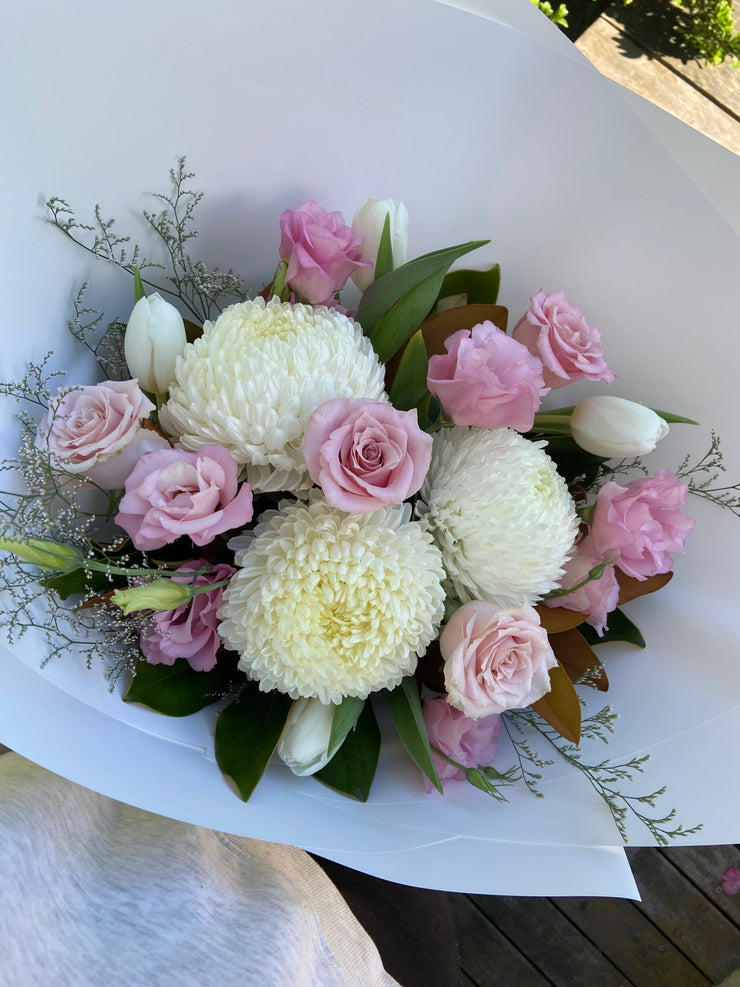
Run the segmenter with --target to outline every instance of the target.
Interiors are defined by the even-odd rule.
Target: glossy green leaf
[[[637,627],[624,613],[620,608],[608,614],[608,628],[601,637],[597,633],[589,624],[583,624],[578,627],[578,632],[582,634],[588,643],[593,646],[601,643],[612,642],[626,642],[641,648],[646,646],[645,639]]]
[[[374,276],[375,280],[383,276],[393,270],[393,257],[390,227],[390,213],[386,213],[383,229],[381,236],[374,272]]]
[[[440,792],[444,792],[435,766],[423,718],[417,682],[414,676],[407,676],[395,690],[386,693],[392,717],[401,740],[412,758],[420,769]]]
[[[368,335],[379,319],[393,307],[399,300],[416,286],[434,276],[440,277],[437,293],[441,285],[444,275],[452,264],[463,255],[488,243],[488,240],[473,241],[425,254],[391,271],[374,281],[363,294],[356,317]],[[437,295],[435,291],[433,302]]]
[[[354,697],[346,697],[335,707],[328,747],[328,752],[331,756],[343,743],[348,734],[355,726],[364,706],[365,700]]]
[[[417,284],[401,297],[394,306],[381,316],[369,331],[363,326],[365,333],[370,339],[377,356],[382,363],[387,363],[412,335],[433,307],[442,281],[442,273],[432,275]]]
[[[217,763],[222,773],[233,781],[243,801],[248,800],[259,782],[275,750],[293,702],[289,696],[276,691],[265,693],[260,691],[257,682],[249,682],[237,698],[219,714],[215,732],[215,751]]]
[[[395,408],[405,411],[415,408],[425,410],[430,396],[427,386],[428,360],[426,348],[421,330],[417,330],[410,339],[403,353],[390,390],[390,400]],[[425,424],[420,413],[419,422],[422,428]]]
[[[75,569],[70,572],[54,575],[41,576],[38,580],[40,584],[58,595],[61,600],[65,600],[71,596],[109,590],[115,585],[104,573],[90,572],[83,569]]]
[[[175,717],[187,716],[221,699],[241,676],[237,667],[237,655],[222,651],[213,670],[204,672],[194,671],[185,658],[178,658],[173,665],[151,664],[142,659],[137,662],[132,683],[124,697],[125,702],[142,704],[160,713]]]
[[[496,264],[486,270],[463,269],[450,272],[445,276],[439,293],[438,300],[451,296],[465,294],[468,304],[496,304],[500,286],[500,265]]]
[[[317,780],[336,791],[362,802],[366,801],[370,792],[377,766],[381,742],[380,732],[370,702],[365,702],[356,723],[355,729],[348,733],[344,742],[328,764],[314,775]]]
[[[699,422],[690,418],[656,409],[651,409],[661,418],[668,423],[682,423],[695,425],[699,425]]]

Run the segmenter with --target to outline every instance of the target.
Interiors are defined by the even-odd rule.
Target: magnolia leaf
[[[389,396],[393,406],[399,410],[407,411],[416,407],[419,412],[419,424],[423,428],[426,423],[426,412],[429,399],[429,392],[427,386],[428,356],[420,328],[410,339],[404,349],[394,376]]]
[[[585,621],[588,615],[561,607],[550,607],[540,603],[534,607],[540,618],[540,623],[549,635],[558,634],[576,627]]]
[[[572,682],[562,665],[560,663],[549,671],[551,690],[542,698],[530,707],[567,740],[577,745],[580,739],[581,721],[581,709],[579,699]]]
[[[422,714],[420,698],[415,676],[407,676],[395,690],[386,693],[391,713],[400,738],[409,754],[420,769],[429,779],[439,792],[444,792],[436,770]]]
[[[445,276],[439,293],[438,300],[457,295],[466,295],[468,304],[496,304],[500,285],[501,266],[497,264],[486,270],[463,269],[450,272]]]
[[[374,271],[374,279],[378,279],[393,270],[393,257],[391,235],[390,229],[391,221],[389,212],[387,212],[384,223],[378,250]]]
[[[215,751],[217,764],[222,773],[233,781],[242,800],[247,802],[259,782],[274,752],[293,703],[289,696],[277,691],[265,693],[260,691],[257,682],[248,682],[238,697],[218,715],[215,732]]]
[[[646,645],[645,639],[635,624],[620,609],[616,609],[608,615],[608,628],[600,638],[593,628],[586,624],[581,625],[578,630],[590,645],[612,642],[627,642],[643,649]]]
[[[442,278],[442,273],[431,275],[413,287],[399,299],[396,304],[379,318],[369,331],[363,324],[363,329],[370,340],[380,361],[385,364],[407,341],[430,310],[436,297]]]
[[[365,700],[347,696],[335,708],[328,747],[328,753],[331,757],[343,743],[348,734],[355,726],[362,711]]]
[[[69,572],[53,575],[45,575],[38,578],[39,584],[55,593],[61,600],[65,600],[70,596],[102,590],[111,587],[112,583],[111,579],[103,573],[86,571],[85,569],[79,568]]]
[[[446,272],[452,264],[463,255],[487,244],[490,240],[479,240],[441,249],[421,256],[400,266],[373,281],[363,295],[356,316],[368,336],[380,318],[397,304],[400,299],[421,283],[438,276],[439,282],[427,312],[431,309]],[[417,328],[422,316],[413,328]]]
[[[185,317],[183,320],[186,332],[187,342],[192,343],[203,335],[203,327],[198,325]]]
[[[343,794],[362,802],[367,801],[376,771],[381,743],[380,733],[370,702],[364,702],[354,729],[348,733],[342,745],[325,767],[314,774],[315,778],[328,787]]]
[[[657,591],[666,585],[673,578],[673,571],[655,575],[643,580],[639,580],[622,572],[616,567],[615,571],[620,590],[618,602],[620,606],[632,600]]]
[[[123,699],[129,703],[139,703],[165,715],[176,717],[187,716],[218,701],[230,690],[238,675],[237,656],[228,652],[221,652],[213,669],[203,672],[195,671],[184,658],[177,659],[173,665],[151,664],[142,659],[136,663],[133,681]]]
[[[588,675],[590,685],[603,692],[608,691],[609,682],[603,665],[583,636],[577,629],[570,629],[562,632],[550,635],[550,643],[556,657],[567,673],[572,682],[578,682],[584,675]]]

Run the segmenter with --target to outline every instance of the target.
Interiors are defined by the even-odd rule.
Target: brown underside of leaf
[[[561,607],[549,607],[543,604],[539,604],[534,607],[539,616],[541,624],[549,635],[556,634],[573,629],[585,621],[588,615]]]
[[[607,676],[603,665],[591,647],[577,629],[570,629],[561,633],[551,634],[549,638],[551,646],[555,655],[573,682],[578,681],[586,672],[591,672],[589,681],[598,691],[607,692],[609,685]]]
[[[434,640],[428,647],[426,652],[419,660],[417,666],[417,678],[431,689],[441,693],[445,693],[444,672],[444,663],[442,658],[438,640]]]
[[[190,320],[183,319],[186,332],[187,342],[192,343],[203,335],[203,328]]]
[[[572,682],[562,664],[559,664],[549,672],[550,677],[551,689],[543,698],[532,704],[531,708],[544,719],[567,740],[577,745],[580,739],[581,721],[581,709],[579,700]]]
[[[662,574],[658,574],[643,580],[639,580],[622,572],[618,567],[615,571],[620,590],[618,606],[620,606],[632,600],[657,591],[665,586],[673,577],[673,571]]]

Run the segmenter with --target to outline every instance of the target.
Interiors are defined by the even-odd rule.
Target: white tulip
[[[669,430],[668,424],[652,410],[640,404],[614,396],[597,396],[585,399],[576,406],[570,419],[571,432],[577,444],[586,451],[600,457],[621,458],[641,456],[653,451],[658,441],[666,436]]]
[[[352,275],[352,279],[360,290],[364,292],[373,281],[376,262],[386,215],[390,214],[390,227],[393,267],[398,267],[406,262],[407,252],[409,217],[403,202],[387,199],[382,200],[370,197],[356,211],[351,225],[352,233],[361,235],[363,239],[360,248],[361,259],[371,263],[372,267],[357,268]]]
[[[277,750],[278,755],[294,774],[301,776],[311,775],[323,768],[330,760],[327,752],[335,709],[335,705],[325,704],[314,698],[302,698],[295,702],[287,719]]]
[[[187,343],[186,333],[182,317],[175,307],[160,297],[158,293],[140,299],[133,308],[126,330],[124,343],[125,357],[132,377],[137,379],[141,388],[153,394],[166,394],[174,378],[176,357],[183,352]]]

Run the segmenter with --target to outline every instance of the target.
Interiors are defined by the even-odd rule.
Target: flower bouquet
[[[178,718],[215,707],[215,760],[243,800],[250,798],[275,752],[295,775],[312,775],[330,788],[363,802],[369,797],[382,745],[375,712],[383,707],[430,792],[464,780],[499,800],[517,782],[536,792],[544,744],[588,777],[626,839],[625,817],[632,812],[659,843],[696,830],[674,822],[672,812],[649,814],[661,792],[622,796],[617,784],[641,769],[644,758],[589,765],[576,752],[581,735],[606,739],[615,717],[608,707],[582,720],[578,686],[607,690],[607,674],[593,646],[612,640],[645,647],[642,636],[621,605],[664,586],[694,522],[682,511],[690,490],[738,511],[734,489],[717,492],[713,480],[721,463],[716,438],[707,457],[650,475],[640,461],[681,417],[605,394],[543,411],[541,402],[551,391],[580,380],[613,383],[599,335],[562,293],[537,292],[508,335],[506,309],[498,304],[500,269],[449,269],[485,241],[472,241],[406,261],[407,216],[402,204],[368,199],[350,224],[311,201],[281,214],[278,270],[256,297],[246,298],[239,276],[192,261],[188,252],[199,197],[181,159],[160,212],[144,212],[145,222],[164,247],[170,272],[119,237],[112,220],[81,224],[63,199],[49,200],[49,218],[58,231],[131,274],[135,304],[127,323],[107,323],[84,304],[84,286],[76,298],[72,334],[95,355],[103,381],[52,387],[46,363],[32,364],[23,380],[3,385],[4,392],[43,407],[41,416],[22,415],[24,442],[14,466],[26,488],[4,501],[3,587],[15,600],[2,617],[10,639],[41,625],[58,660],[75,640],[91,662],[103,656],[111,681],[126,680],[125,700]],[[514,762],[499,764],[498,740],[505,730]],[[359,289],[355,299],[339,298],[350,277]]]

